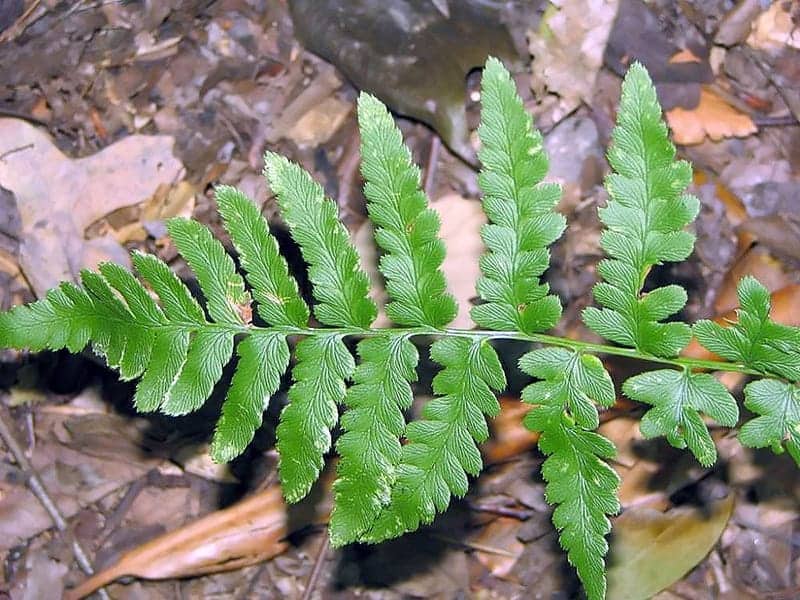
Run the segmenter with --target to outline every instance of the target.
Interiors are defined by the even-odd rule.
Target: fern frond
[[[609,196],[607,207],[599,210],[600,217],[607,228],[601,238],[601,244],[609,257],[598,264],[598,272],[605,281],[595,285],[594,296],[604,308],[589,307],[583,311],[583,320],[589,328],[607,339],[655,356],[674,356],[687,345],[691,337],[691,327],[681,322],[660,323],[683,308],[687,293],[678,285],[669,285],[642,295],[641,291],[651,267],[667,261],[681,261],[688,257],[693,248],[694,235],[682,229],[695,218],[699,208],[699,200],[682,192],[691,181],[692,171],[687,161],[674,161],[675,149],[669,139],[653,85],[644,67],[635,62],[630,68],[623,83],[621,100],[608,158],[613,171],[605,180]]]
[[[243,452],[254,436],[256,430],[261,426],[263,413],[266,409],[270,398],[279,387],[281,377],[287,368],[289,360],[289,349],[284,335],[272,333],[255,332],[238,344],[237,351],[239,362],[222,408],[222,414],[217,424],[211,446],[211,454],[216,462],[228,462]]]
[[[344,433],[337,442],[336,448],[340,457],[337,470],[338,478],[334,484],[335,502],[329,525],[331,540],[335,547],[355,541],[371,526],[383,506],[389,502],[396,469],[401,457],[400,437],[404,434],[406,425],[403,411],[410,408],[413,398],[410,382],[415,381],[418,352],[405,333],[361,340],[358,345],[359,363],[353,376],[354,384],[348,389],[345,401],[347,408],[340,421]]]
[[[314,308],[316,319],[329,326],[349,326],[367,329],[377,316],[377,308],[368,295],[370,282],[368,276],[360,269],[358,256],[342,223],[338,220],[336,204],[325,197],[321,186],[302,168],[284,157],[268,151],[265,155],[265,174],[278,199],[282,214],[309,267],[309,278],[313,285],[313,294],[318,303]]]
[[[772,379],[765,379],[752,382],[745,387],[745,406],[758,416],[745,423],[740,430],[738,438],[743,445],[754,448],[769,447],[778,455],[786,449],[800,468],[800,388],[796,385],[790,384]]]
[[[559,185],[542,183],[548,167],[540,133],[533,128],[532,118],[525,110],[511,77],[498,59],[489,58],[483,73],[481,125],[478,130],[481,142],[479,157],[483,165],[479,178],[479,184],[484,194],[483,206],[490,223],[482,227],[481,236],[489,252],[479,260],[482,273],[476,288],[485,303],[471,308],[472,319],[481,327],[506,331],[537,332],[552,328],[560,318],[561,306],[557,297],[549,293],[549,285],[540,283],[539,278],[549,265],[550,257],[548,246],[561,236],[566,224],[565,218],[552,210],[561,198]]]
[[[745,406],[758,416],[744,424],[739,433],[739,439],[743,445],[757,448],[770,446],[775,453],[782,453],[785,447],[800,467],[800,393],[796,384],[800,379],[800,328],[778,324],[770,318],[771,303],[769,291],[755,278],[747,276],[740,280],[737,289],[740,307],[737,311],[737,321],[724,326],[708,320],[697,321],[693,332],[703,346],[725,358],[765,374],[789,379],[789,383],[768,379],[752,382],[745,387]]]
[[[425,195],[421,189],[419,168],[412,164],[410,151],[403,143],[402,136],[386,108],[380,101],[366,93],[361,93],[358,102],[358,115],[361,134],[362,174],[365,181],[364,191],[370,218],[376,226],[375,239],[384,252],[379,262],[379,269],[385,278],[387,291],[391,300],[386,306],[386,314],[391,320],[400,325],[442,328],[454,319],[457,311],[455,299],[446,290],[445,278],[440,268],[445,256],[444,244],[438,237],[440,225],[437,213],[428,207]]]
[[[476,444],[488,438],[488,430],[484,415],[495,416],[499,410],[499,404],[492,390],[501,391],[506,385],[505,375],[495,351],[484,337],[456,337],[437,340],[431,347],[431,359],[444,367],[433,379],[433,391],[437,397],[425,404],[421,419],[408,424],[406,436],[409,441],[403,448],[390,503],[380,513],[370,529],[361,537],[361,541],[376,542],[399,536],[433,520],[437,512],[443,512],[448,506],[452,494],[462,498],[468,490],[468,475],[477,475],[482,467],[482,461]]]
[[[630,398],[653,406],[642,418],[640,428],[646,438],[665,436],[670,444],[681,449],[688,447],[700,463],[705,466],[713,465],[717,458],[717,451],[707,427],[699,412],[704,413],[723,426],[732,427],[736,425],[739,416],[738,405],[726,388],[713,376],[706,374],[695,374],[685,370],[663,369],[644,373],[628,379],[623,386],[624,393]]]
[[[277,433],[277,446],[279,453],[279,471],[284,495],[287,501],[294,503],[305,497],[318,477],[324,463],[323,456],[330,449],[331,443],[330,431],[338,420],[338,404],[344,400],[346,389],[345,381],[351,377],[355,368],[354,359],[345,345],[340,334],[321,334],[305,338],[298,343],[295,349],[296,363],[292,372],[294,382],[288,392],[288,403],[281,413]]]
[[[196,221],[182,218],[173,218],[168,221],[167,226],[171,239],[196,276],[206,302],[208,312],[212,320],[218,323],[241,324],[245,323],[241,309],[250,306],[251,298],[245,287],[244,281],[237,271],[233,261],[219,241],[214,238],[208,229]]]
[[[769,291],[753,277],[747,276],[740,280],[737,289],[740,307],[737,311],[738,321],[727,326],[706,320],[698,321],[694,327],[694,333],[700,343],[713,352],[729,360],[741,363],[746,366],[766,374],[773,374],[788,379],[793,382],[800,381],[800,328],[782,325],[775,322],[769,317],[771,306]]]
[[[519,366],[522,371],[541,380],[528,385],[523,391],[523,400],[535,406],[524,419],[525,427],[541,433],[538,444],[541,451],[548,457],[542,467],[542,475],[547,482],[546,497],[548,503],[556,505],[552,519],[560,534],[560,543],[567,552],[570,563],[575,567],[590,600],[604,599],[606,586],[604,558],[609,548],[605,536],[612,530],[607,515],[616,514],[620,508],[617,496],[619,477],[605,461],[616,456],[614,444],[593,431],[600,423],[596,405],[611,406],[615,401],[614,385],[600,360],[593,356],[558,348],[546,348],[530,352],[522,357]]]
[[[230,235],[247,278],[252,287],[255,298],[258,304],[257,311],[260,317],[269,324],[303,327],[307,325],[309,317],[309,311],[299,292],[297,282],[289,273],[285,258],[280,254],[277,242],[269,231],[268,225],[253,202],[242,192],[230,186],[218,186],[215,195],[220,214],[223,218],[226,229]]]

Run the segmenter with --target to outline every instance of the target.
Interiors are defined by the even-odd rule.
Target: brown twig
[[[21,447],[8,424],[9,417],[5,408],[0,408],[0,436],[21,470],[25,474],[28,486],[47,512],[56,528],[68,543],[78,564],[83,572],[88,575],[93,575],[94,571],[88,556],[78,540],[69,534],[66,521]],[[105,600],[111,600],[105,589],[99,589],[98,594]]]
[[[318,550],[314,565],[305,588],[302,598],[302,600],[311,600],[313,593],[315,589],[328,553],[329,545],[329,536],[326,529],[323,533],[323,539]]]

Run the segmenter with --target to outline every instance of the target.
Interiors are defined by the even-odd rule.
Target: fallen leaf
[[[738,306],[737,284],[743,276],[753,276],[766,286],[770,292],[781,289],[791,282],[781,262],[775,259],[764,246],[758,245],[751,248],[738,258],[726,274],[715,300],[714,307],[716,315],[725,313]]]
[[[472,306],[471,299],[477,296],[476,283],[480,275],[479,258],[484,252],[484,245],[480,235],[480,230],[487,220],[480,201],[464,198],[456,194],[450,194],[431,203],[431,207],[439,214],[441,221],[440,236],[446,246],[446,257],[441,267],[448,285],[448,291],[453,294],[458,304],[458,312],[455,319],[449,326],[459,328],[473,328],[474,324],[469,316],[469,312]]]
[[[746,43],[753,48],[766,51],[779,51],[785,47],[800,49],[800,28],[793,21],[790,11],[793,3],[789,2],[774,2],[765,11],[760,14],[753,24],[752,31]]]
[[[683,507],[675,508],[663,513],[649,508],[631,508],[615,520],[609,559],[607,598],[615,600],[646,600],[680,579],[703,559],[718,541],[732,513],[734,498],[732,494],[704,509]]]
[[[214,512],[174,531],[162,535],[123,555],[116,564],[96,574],[65,594],[65,600],[79,600],[122,576],[130,575],[148,579],[161,579],[183,577],[233,570],[267,560],[283,552],[289,544],[283,539],[288,535],[286,509],[279,485],[274,485],[231,507]]]
[[[499,397],[501,410],[497,417],[493,419],[490,424],[492,435],[480,448],[486,464],[499,463],[508,460],[533,448],[537,442],[540,435],[527,429],[522,423],[523,418],[533,407],[529,404],[522,402],[517,398],[507,397]]]
[[[532,66],[531,87],[551,123],[556,123],[573,111],[583,102],[590,103],[594,90],[594,84],[597,72],[602,67],[605,48],[618,8],[618,0],[594,0],[587,2],[572,0],[551,0],[549,7],[545,10],[539,29],[529,33],[529,49],[533,59]]]
[[[678,144],[689,145],[702,143],[707,137],[714,141],[730,137],[745,137],[757,132],[757,127],[748,115],[739,111],[727,103],[707,86],[702,86],[700,93],[700,102],[695,108],[688,110],[681,107],[676,107],[666,112],[666,119],[671,129],[674,142]]]
[[[468,545],[475,550],[475,555],[479,562],[485,566],[495,577],[504,578],[508,577],[525,548],[518,538],[521,522],[517,519],[502,516],[494,519],[480,530],[479,534],[470,538]]]
[[[329,96],[313,107],[295,122],[288,132],[286,136],[290,138],[300,147],[317,146],[326,143],[339,128],[350,113],[353,107],[351,103],[342,100],[334,96]]]
[[[38,297],[61,281],[74,279],[82,267],[94,267],[99,260],[113,260],[127,263],[127,253],[111,235],[86,241],[83,233],[93,223],[113,211],[146,201],[161,183],[171,183],[177,179],[183,167],[172,154],[173,138],[166,136],[129,136],[91,156],[74,160],[65,156],[46,133],[20,119],[0,119],[0,185],[14,193],[22,222],[20,253],[20,265]]]

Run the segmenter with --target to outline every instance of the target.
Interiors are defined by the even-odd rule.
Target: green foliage
[[[617,498],[619,477],[605,461],[617,455],[611,442],[593,431],[600,424],[596,405],[613,406],[616,397],[612,380],[600,360],[594,356],[560,348],[545,348],[525,354],[520,361],[520,370],[540,380],[524,388],[522,399],[535,406],[526,416],[524,423],[531,431],[541,432],[539,448],[547,457],[542,468],[542,475],[547,482],[546,497],[548,502],[557,506],[553,514],[553,522],[560,532],[560,543],[567,552],[570,563],[574,565],[590,600],[605,597],[606,584],[604,558],[609,546],[604,538],[612,528],[607,516],[617,513],[620,507]]]
[[[694,327],[694,332],[700,343],[710,350],[731,361],[741,363],[758,371],[773,374],[795,382],[800,380],[800,328],[780,325],[770,319],[770,294],[754,277],[743,277],[737,288],[740,307],[737,311],[738,321],[726,327],[707,320],[698,321]]]
[[[438,340],[431,347],[431,359],[444,367],[433,379],[433,391],[437,397],[427,403],[422,412],[422,418],[409,424],[406,431],[408,443],[404,446],[390,502],[378,516],[370,529],[362,537],[363,541],[376,542],[399,536],[433,520],[437,512],[443,512],[449,505],[451,495],[464,496],[468,489],[467,475],[478,475],[482,468],[482,461],[476,443],[489,438],[484,415],[495,416],[499,411],[499,404],[492,390],[499,391],[505,387],[505,375],[495,351],[483,337],[452,337]]]
[[[375,304],[368,296],[370,283],[367,275],[360,269],[357,252],[349,240],[347,231],[337,217],[337,209],[334,202],[325,198],[322,188],[305,170],[280,155],[269,152],[265,155],[265,174],[278,199],[284,219],[288,225],[293,238],[301,248],[303,257],[308,264],[308,274],[314,288],[314,297],[319,303],[314,307],[315,316],[321,323],[332,326],[349,326],[368,329],[378,312]]]
[[[375,240],[385,254],[380,258],[379,269],[385,278],[387,291],[391,300],[386,306],[386,313],[396,324],[414,326],[427,325],[436,328],[445,327],[454,317],[458,309],[454,298],[447,292],[444,276],[440,269],[445,256],[444,244],[438,237],[440,225],[437,213],[428,207],[426,198],[420,187],[420,171],[411,161],[411,155],[385,106],[369,94],[361,94],[358,103],[359,124],[361,132],[362,172],[365,181],[364,192],[367,199],[370,219],[376,225]]]
[[[712,465],[717,459],[716,448],[706,425],[700,415],[701,411],[723,426],[732,427],[736,425],[739,415],[737,403],[720,382],[711,375],[691,373],[687,370],[662,369],[648,372],[632,377],[625,382],[623,390],[629,398],[654,406],[642,418],[640,428],[646,438],[665,436],[671,445],[682,449],[687,447],[704,467]]]
[[[686,301],[686,292],[678,285],[669,285],[642,295],[641,291],[651,267],[666,261],[682,261],[693,251],[694,235],[682,229],[696,217],[700,202],[694,197],[681,193],[691,181],[691,166],[685,161],[674,161],[675,151],[662,118],[654,87],[644,67],[634,62],[623,81],[621,101],[608,159],[614,172],[607,177],[608,205],[598,211],[606,229],[601,238],[601,245],[610,257],[600,262],[598,272],[604,280],[595,285],[594,296],[603,308],[588,307],[582,314],[586,325],[604,338],[647,354],[667,357],[677,355],[689,342],[692,330],[686,323],[661,321],[682,309]]]
[[[336,445],[340,458],[337,471],[338,478],[334,485],[335,502],[329,526],[332,543],[337,546],[358,540],[370,527],[383,507],[389,502],[397,468],[402,454],[400,439],[405,432],[406,425],[403,411],[411,407],[413,395],[410,383],[416,379],[416,368],[419,358],[417,351],[405,333],[362,340],[358,345],[358,353],[361,360],[353,376],[353,385],[348,389],[345,401],[347,409],[341,420],[343,432]]]
[[[549,285],[540,283],[539,278],[549,265],[550,257],[547,247],[562,235],[566,222],[564,217],[552,210],[561,197],[558,185],[541,183],[548,167],[540,133],[533,129],[532,118],[525,110],[508,73],[497,59],[489,58],[483,75],[481,124],[478,131],[481,142],[479,157],[483,165],[478,184],[484,193],[483,208],[490,222],[483,227],[481,234],[488,251],[480,260],[482,276],[477,283],[477,290],[485,303],[472,308],[471,315],[478,326],[504,331],[538,332],[552,328],[560,318],[561,306],[557,296],[548,295]]]
[[[777,454],[784,452],[784,446],[795,461],[800,467],[800,390],[796,384],[789,384],[772,379],[765,379],[749,383],[745,389],[745,406],[751,411],[759,416],[744,424],[741,429],[738,437],[742,444],[749,447],[759,448],[769,446]]]
[[[744,424],[739,434],[739,439],[743,445],[751,447],[771,447],[774,452],[782,453],[785,447],[800,467],[800,393],[796,384],[800,379],[800,328],[776,324],[770,317],[771,302],[768,290],[754,278],[749,276],[741,279],[737,288],[740,307],[737,311],[738,320],[725,326],[706,320],[698,321],[694,327],[695,336],[708,349],[731,361],[765,374],[786,379],[789,383],[768,379],[752,382],[745,389],[745,407],[759,416]]]
[[[584,323],[614,344],[600,345],[542,334],[558,322],[562,307],[541,277],[549,265],[549,246],[563,233],[565,219],[555,211],[559,187],[542,182],[548,168],[541,141],[502,63],[490,58],[484,71],[479,184],[488,221],[481,233],[486,249],[476,290],[482,302],[470,312],[482,331],[447,329],[457,310],[441,270],[445,250],[439,235],[440,223],[420,188],[420,174],[386,108],[366,93],[358,102],[367,207],[383,254],[378,265],[390,299],[385,311],[398,328],[372,328],[378,309],[368,295],[370,283],[333,203],[307,172],[279,155],[267,152],[265,172],[285,221],[306,262],[314,300],[313,316],[256,205],[237,189],[220,185],[215,198],[241,268],[207,229],[193,220],[170,219],[167,230],[197,279],[205,302],[202,307],[168,265],[156,257],[134,252],[133,264],[141,279],[120,266],[108,263],[80,273],[80,285],[64,282],[36,302],[0,314],[0,347],[81,352],[88,344],[127,380],[139,379],[133,401],[138,410],[180,415],[198,410],[213,393],[234,353],[236,366],[211,443],[214,460],[231,461],[250,444],[295,352],[292,379],[277,429],[280,479],[288,502],[305,498],[321,471],[338,421],[342,430],[335,447],[339,457],[330,532],[333,545],[382,541],[419,528],[468,492],[469,476],[478,476],[483,462],[477,445],[488,437],[487,420],[500,410],[496,395],[507,381],[492,339],[509,338],[543,345],[523,355],[519,368],[536,380],[523,390],[522,399],[533,406],[524,424],[538,433],[547,495],[560,539],[591,600],[604,598],[609,517],[619,511],[619,478],[608,462],[616,453],[612,443],[597,433],[600,407],[611,407],[617,398],[612,380],[596,354],[623,355],[663,366],[628,379],[621,388],[628,397],[651,406],[640,422],[645,437],[665,436],[671,445],[689,449],[703,465],[713,464],[717,454],[705,419],[733,428],[738,420],[738,404],[709,370],[737,371],[760,377],[744,388],[745,406],[757,416],[743,425],[738,437],[744,445],[788,453],[800,464],[800,329],[772,322],[768,291],[752,277],[740,281],[738,319],[731,323],[698,322],[692,329],[698,340],[725,360],[704,360],[676,357],[690,339],[692,328],[673,319],[686,303],[687,293],[677,284],[645,291],[652,266],[688,257],[694,237],[684,229],[699,210],[696,198],[682,194],[692,175],[688,163],[677,161],[645,68],[634,64],[625,79],[609,160],[614,172],[607,178],[608,204],[598,212],[606,228],[600,241],[608,257],[599,264],[594,296],[600,306],[584,310]],[[413,339],[434,337],[429,356],[442,367],[433,380],[433,397],[407,425],[419,355]],[[358,336],[358,365],[345,341]]]

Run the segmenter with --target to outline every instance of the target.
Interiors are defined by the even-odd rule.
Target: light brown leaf
[[[790,12],[792,2],[773,2],[770,7],[759,16],[753,25],[752,31],[747,40],[747,44],[756,49],[768,51],[779,51],[785,47],[800,49],[800,28],[793,21]]]
[[[705,557],[717,542],[731,515],[734,503],[733,494],[702,510],[698,508],[674,508],[664,513],[647,508],[632,508],[615,520],[611,545],[607,598],[615,600],[645,600],[679,580]]]
[[[117,563],[93,576],[65,594],[65,600],[77,600],[86,596],[122,576],[131,575],[149,579],[161,579],[191,576],[233,570],[267,560],[283,552],[288,547],[284,539],[288,533],[286,508],[279,485],[274,485],[237,504],[210,514],[176,530],[160,536],[123,555]]]
[[[46,133],[26,122],[18,119],[0,119],[0,184],[15,195],[22,222],[20,264],[38,297],[60,281],[72,279],[82,267],[95,267],[97,261],[111,259],[125,262],[127,254],[111,236],[85,241],[84,232],[94,222],[117,209],[138,204],[148,199],[160,183],[171,183],[177,179],[183,166],[172,154],[173,138],[165,136],[129,136],[91,156],[74,160],[65,156]]]
[[[727,103],[707,86],[702,86],[700,94],[700,100],[698,105],[690,110],[679,107],[674,108],[666,112],[666,118],[671,129],[675,143],[684,145],[701,144],[707,137],[715,141],[730,137],[746,137],[756,132],[757,128],[749,116],[739,111]]]

